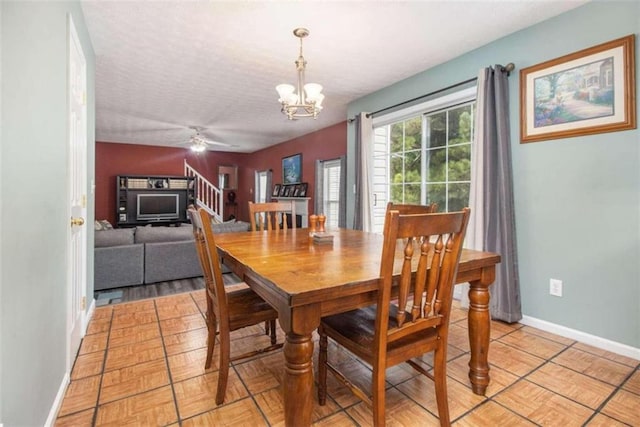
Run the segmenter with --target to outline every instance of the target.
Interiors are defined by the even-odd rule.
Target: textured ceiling
[[[96,57],[96,141],[186,147],[194,126],[202,128],[203,136],[227,145],[211,145],[210,150],[252,152],[326,127],[346,119],[346,107],[349,102],[519,30],[581,5],[587,1],[303,1],[81,1]],[[295,27],[307,27],[311,35],[304,40],[304,57],[308,61],[306,80],[324,85],[324,110],[316,120],[310,118],[290,121],[280,112],[275,86],[280,83],[296,84],[295,64],[299,43],[292,33]]]

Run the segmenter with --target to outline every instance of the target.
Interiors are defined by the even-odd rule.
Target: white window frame
[[[338,228],[340,211],[340,189],[342,185],[340,181],[343,172],[339,169],[342,167],[342,162],[340,158],[331,160],[322,161],[322,174],[323,184],[322,189],[323,193],[322,198],[323,208],[323,212],[326,216],[326,226],[330,228]],[[331,184],[331,176],[327,170],[338,167],[337,183]],[[335,194],[335,198],[330,197],[330,189],[333,187],[337,189],[337,194]],[[329,209],[329,204],[335,205],[334,209]]]
[[[389,144],[387,132],[375,132],[381,127],[431,113],[476,100],[477,94],[476,85],[451,93],[383,115],[376,117],[372,120],[373,132],[372,142],[374,146],[373,153],[376,144]],[[380,165],[380,159],[374,157],[370,163],[374,169],[369,172],[373,178],[373,193],[372,202],[373,222],[372,227],[374,232],[381,232],[384,221],[384,214],[391,192],[388,172],[383,184],[381,176],[385,176],[384,169],[390,171],[390,157],[386,158],[386,165]],[[426,157],[423,153],[422,162],[426,162]],[[422,170],[427,167],[423,163]],[[425,130],[423,121],[423,136]]]

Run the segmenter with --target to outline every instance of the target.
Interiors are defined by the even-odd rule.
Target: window
[[[341,166],[341,162],[340,158],[335,160],[327,161],[322,162],[323,196],[322,200],[323,206],[322,212],[326,215],[326,226],[330,228],[338,228],[339,221],[340,201],[340,188]]]
[[[324,213],[326,217],[325,227],[329,228],[334,228],[345,227],[346,213],[346,204],[345,199],[346,189],[345,168],[346,156],[339,157],[341,158],[326,160],[316,160],[314,200],[314,213]]]
[[[414,204],[424,204],[437,203],[439,212],[459,210],[468,205],[471,179],[471,147],[474,131],[475,89],[465,91],[423,104],[421,111],[416,111],[416,107],[412,107],[410,111],[394,113],[394,117],[383,118],[379,121],[374,120],[373,162],[374,220],[373,227],[376,232],[382,231],[387,202]]]

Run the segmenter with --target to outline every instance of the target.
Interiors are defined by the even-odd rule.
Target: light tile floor
[[[217,368],[205,371],[206,335],[204,290],[188,293],[97,308],[90,323],[71,374],[71,381],[58,414],[56,426],[132,425],[209,426],[248,425],[253,426],[284,426],[281,390],[284,357],[280,351],[236,362],[231,370],[224,404],[217,406],[214,398],[218,375]],[[467,377],[469,354],[465,311],[456,306],[452,311],[448,372],[450,413],[454,426],[599,426],[640,425],[640,362],[519,324],[511,325],[493,321],[490,346],[491,383],[484,397],[473,394]],[[433,383],[406,365],[387,370],[387,424],[397,426],[437,426],[438,422]],[[372,424],[370,410],[329,375],[327,405],[314,407],[314,425],[335,427]],[[333,362],[349,369],[358,383],[367,384],[369,369],[344,351],[331,344],[328,354]],[[232,333],[232,352],[241,352],[267,342],[263,325]],[[424,357],[422,362],[430,366],[432,358]]]

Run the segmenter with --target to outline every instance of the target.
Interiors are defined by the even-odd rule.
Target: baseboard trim
[[[66,392],[67,387],[70,382],[70,373],[66,372],[63,379],[44,426],[49,427],[54,426],[56,418]],[[82,317],[82,336],[85,337],[88,325],[95,311],[95,299],[92,299],[89,309]],[[0,427],[2,427],[1,423]]]
[[[606,339],[593,335],[529,316],[523,316],[519,323],[549,332],[557,335],[576,340],[582,343],[621,355],[635,359],[640,361],[640,348],[636,348],[631,346]]]
[[[53,404],[46,421],[44,425],[46,427],[50,427],[54,426],[57,416],[57,414],[61,405],[66,392],[66,390],[70,380],[70,375],[67,371],[64,376]]]

